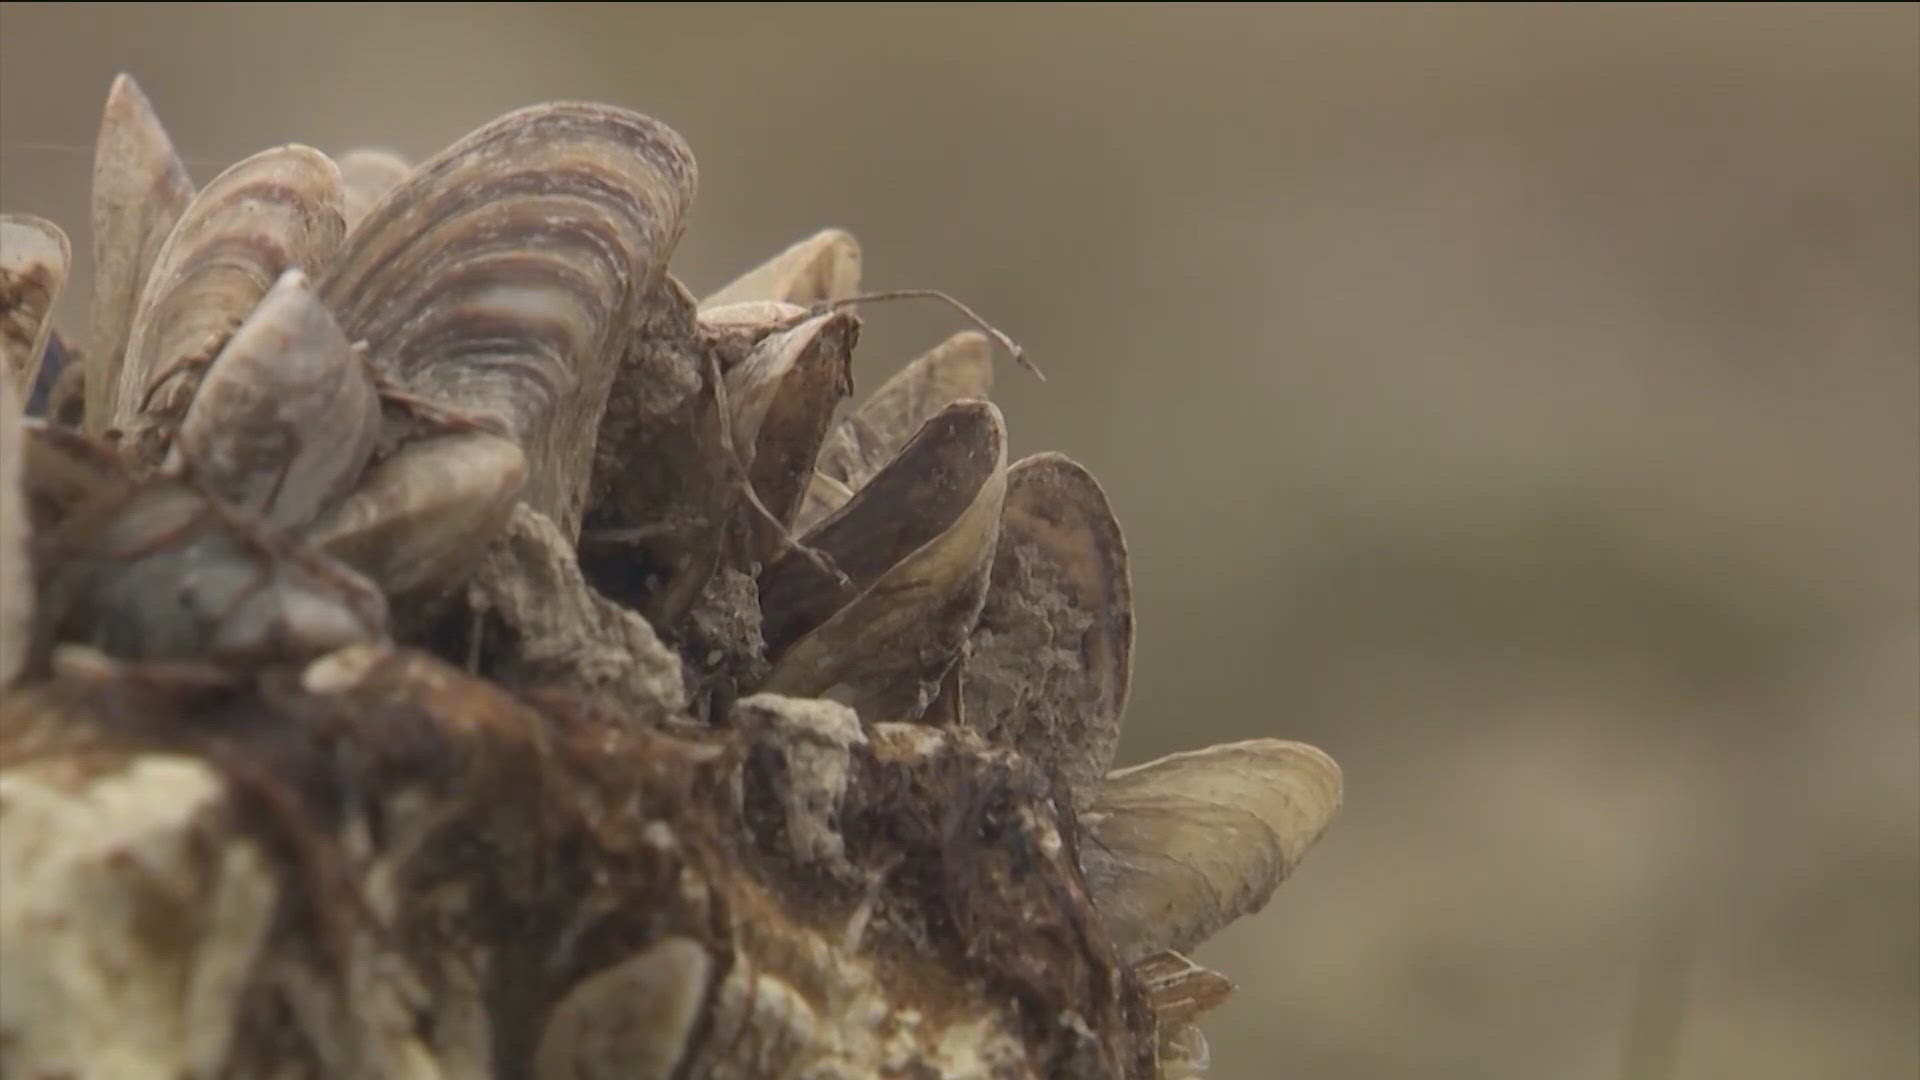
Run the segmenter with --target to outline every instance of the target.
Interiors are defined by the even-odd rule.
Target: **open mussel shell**
[[[1001,745],[1013,746],[1067,783],[1077,809],[1087,808],[1112,762],[1129,691],[1134,622],[1127,552],[1120,528],[1103,491],[1089,472],[1063,455],[1047,453],[1025,458],[1008,470],[1006,499],[987,597],[961,673],[966,722]]]
[[[178,431],[167,462],[168,471],[188,471],[203,488],[283,529],[299,529],[347,491],[369,461],[380,433],[381,408],[369,371],[299,270],[288,270],[240,325],[208,369]]]
[[[574,537],[578,530],[594,441],[620,354],[682,231],[694,191],[695,167],[687,145],[664,124],[628,111],[601,105],[562,103],[523,109],[498,118],[423,164],[387,192],[353,231],[319,291],[353,342],[365,341],[376,368],[406,393],[498,424],[524,447],[530,471],[525,499]]]
[[[21,403],[33,395],[52,329],[51,311],[68,277],[71,258],[70,245],[64,233],[55,224],[33,216],[0,214],[0,378],[12,384]]]
[[[1124,959],[1134,961],[1164,949],[1189,950],[1234,920],[1261,908],[1327,827],[1342,799],[1342,773],[1330,757],[1309,745],[1262,738],[1177,754],[1111,773],[1082,823],[1091,835],[1078,846],[1088,886]]]
[[[373,149],[358,149],[341,156],[337,162],[341,175],[344,199],[343,208],[347,228],[354,228],[374,205],[411,172],[412,166],[401,156],[389,151]]]
[[[208,366],[249,313],[289,268],[316,273],[326,268],[344,233],[340,177],[334,163],[316,149],[288,144],[258,153],[230,167],[193,198],[163,245],[146,282],[132,328],[117,393],[114,426],[122,430],[122,444],[140,464],[157,465],[167,441],[183,417]]]
[[[840,505],[837,489],[858,490],[933,416],[956,401],[987,398],[993,381],[991,341],[978,331],[966,331],[956,334],[896,373],[827,434],[815,465],[822,478],[813,479],[798,526],[806,529]]]
[[[1006,490],[1006,436],[999,410],[988,402],[956,402],[932,418],[899,454],[839,511],[803,537],[762,575],[763,632],[774,666],[762,690],[796,696],[832,696],[874,720],[916,719],[926,710],[980,612]],[[826,566],[845,576],[838,582]]]
[[[26,660],[32,636],[35,609],[28,512],[24,487],[24,446],[22,397],[11,378],[0,372],[0,689],[4,689],[18,676]]]
[[[48,641],[89,645],[118,658],[133,660],[206,659],[241,662],[310,657],[348,644],[384,638],[387,606],[378,588],[341,564],[274,533],[179,481],[157,480],[90,502],[47,538],[42,548],[61,552],[41,592]]]
[[[132,78],[122,73],[111,86],[97,142],[91,183],[94,275],[84,392],[86,430],[95,435],[105,431],[116,413],[122,366],[137,308],[156,257],[192,197],[194,188],[151,104]]]
[[[728,400],[732,413],[731,434],[754,489],[765,507],[782,527],[791,526],[836,406],[852,392],[851,353],[859,335],[859,321],[849,312],[836,312],[810,317],[794,327],[770,334],[726,375]]]
[[[838,229],[826,229],[798,242],[704,299],[700,305],[703,317],[712,309],[748,302],[771,301],[806,306],[848,298],[858,293],[861,268],[861,250],[853,235]]]

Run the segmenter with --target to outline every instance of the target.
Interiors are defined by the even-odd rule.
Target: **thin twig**
[[[992,338],[1009,353],[1013,360],[1045,383],[1046,376],[1009,335],[987,321],[968,306],[946,292],[932,289],[900,289],[863,294],[822,303],[821,308],[827,311],[837,311],[863,303],[904,299],[932,299],[945,303],[957,311],[966,319]]]

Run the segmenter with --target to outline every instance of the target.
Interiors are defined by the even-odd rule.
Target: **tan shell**
[[[848,298],[858,293],[861,268],[860,246],[852,235],[840,229],[827,229],[802,240],[705,298],[700,305],[703,315],[710,309],[752,301],[776,301],[804,306]]]
[[[658,940],[640,952],[579,981],[551,1011],[534,1056],[534,1080],[669,1080],[686,1052],[696,1024],[704,1012],[713,964],[706,950],[690,938],[674,936]]]
[[[207,490],[283,529],[299,529],[347,492],[367,464],[380,432],[381,408],[369,373],[300,270],[288,270],[241,324],[208,369],[180,427],[168,464],[170,471],[187,470]]]
[[[412,166],[400,155],[388,151],[373,149],[356,149],[338,158],[344,197],[343,208],[347,229],[355,228],[373,206],[412,171]]]
[[[54,223],[32,216],[0,214],[0,378],[12,383],[22,404],[32,396],[52,330],[51,311],[67,279],[71,258],[70,246],[64,233]]]
[[[88,433],[103,434],[116,414],[121,371],[137,307],[156,257],[193,195],[193,185],[145,95],[130,76],[117,75],[109,94],[97,142],[92,181],[92,213],[94,272],[90,335],[86,352],[85,423]]]
[[[1331,758],[1311,746],[1282,740],[1260,739],[1176,754],[1110,774],[1084,824],[1091,834],[1079,847],[1087,884],[1123,956],[1133,961],[1164,949],[1185,950],[1203,941],[1229,923],[1262,907],[1326,828],[1341,801],[1341,772]]]
[[[34,622],[35,603],[30,548],[29,520],[23,481],[24,446],[22,401],[12,379],[0,373],[0,690],[11,684],[23,668],[29,650]]]
[[[391,595],[436,588],[468,573],[479,554],[506,522],[527,478],[525,455],[516,442],[487,432],[455,432],[409,442],[365,474],[349,497],[329,510],[304,535],[310,542],[373,578]]]
[[[318,273],[331,258],[344,232],[339,174],[331,160],[309,147],[289,145],[260,152],[228,168],[192,199],[162,247],[141,295],[120,376],[113,425],[124,432],[122,445],[141,463],[158,464],[168,439],[185,414],[205,370],[243,320],[288,268]]]
[[[956,334],[895,374],[831,431],[822,444],[816,467],[823,476],[850,490],[858,490],[933,416],[956,401],[987,398],[993,382],[992,344],[986,336],[973,330]],[[838,509],[832,485],[817,481],[806,497],[810,508]],[[819,519],[802,515],[799,526],[808,529]]]
[[[763,504],[784,527],[793,522],[820,446],[837,405],[852,392],[851,355],[859,335],[859,322],[850,312],[834,312],[809,318],[792,328],[770,334],[726,375],[728,401],[732,411],[732,435],[738,453],[748,467],[749,479]]]
[[[1113,761],[1130,686],[1134,625],[1127,551],[1119,526],[1101,487],[1085,469],[1060,454],[1048,453],[1028,457],[1009,468],[1006,499],[988,594],[963,669],[965,721],[997,743],[1014,747],[1068,784],[1077,810],[1088,807]]]
[[[421,166],[385,194],[353,232],[319,291],[352,341],[366,341],[373,364],[400,388],[430,402],[498,422],[525,450],[529,468],[528,503],[576,535],[594,440],[621,351],[682,232],[695,185],[695,163],[679,136],[655,120],[608,106],[566,103],[524,108],[489,123]]]
[[[960,402],[939,413],[848,504],[799,541],[822,554],[849,579],[842,587],[802,552],[789,552],[767,569],[761,580],[763,631],[774,666],[762,690],[798,696],[836,696],[871,721],[916,719],[926,710],[981,609],[1006,487],[1005,429],[998,409],[986,402]]]

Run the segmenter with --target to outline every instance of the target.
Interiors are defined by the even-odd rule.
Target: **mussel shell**
[[[117,396],[130,333],[149,274],[159,252],[192,197],[194,188],[151,104],[132,78],[122,73],[112,83],[98,136],[92,178],[92,215],[94,271],[90,334],[86,351],[85,422],[87,432],[98,435],[107,429],[118,409]]]
[[[1261,908],[1327,827],[1341,802],[1342,774],[1331,758],[1311,746],[1274,739],[1259,739],[1177,754],[1111,773],[1082,823],[1091,835],[1078,846],[1087,884],[1123,957],[1134,961],[1164,949],[1187,950],[1234,920]]]
[[[849,489],[858,490],[933,416],[956,401],[987,398],[993,382],[992,345],[986,336],[973,330],[956,334],[896,373],[828,434],[821,447],[816,466],[819,472]],[[810,505],[834,507],[832,487],[824,484],[821,491],[808,493]],[[802,516],[801,528],[810,527],[815,519]]]
[[[352,341],[368,343],[371,360],[398,388],[443,406],[499,422],[525,449],[530,471],[525,499],[573,536],[578,530],[592,449],[618,358],[683,229],[696,181],[692,155],[676,133],[650,118],[604,105],[561,103],[524,108],[488,124],[420,166],[383,196],[354,230],[319,291]]]
[[[997,743],[1015,747],[1067,783],[1077,809],[1086,809],[1113,761],[1130,686],[1134,621],[1127,551],[1119,526],[1101,486],[1085,469],[1060,454],[1048,453],[1029,457],[1009,468],[1006,497],[988,594],[963,667],[965,721]]]
[[[534,1080],[579,1080],[620,1077],[629,1080],[670,1080],[684,1056],[707,1005],[714,965],[706,949],[689,937],[669,935],[575,983],[548,1014],[534,1057]]]
[[[145,287],[131,333],[116,400],[115,426],[123,430],[123,444],[138,462],[157,465],[169,438],[185,414],[208,365],[251,311],[289,268],[316,274],[328,264],[344,233],[340,179],[336,166],[316,149],[288,144],[256,154],[225,170],[191,201],[161,249]]]
[[[337,162],[341,174],[344,199],[343,210],[348,229],[354,228],[383,197],[412,171],[412,166],[399,154],[377,149],[358,149],[341,156]]]
[[[330,509],[302,534],[308,541],[378,582],[391,595],[436,591],[469,573],[481,552],[506,523],[527,479],[525,454],[515,441],[485,431],[449,433],[413,440],[366,472],[349,496]]]
[[[283,529],[299,529],[347,492],[367,464],[380,434],[381,407],[369,372],[299,270],[288,270],[240,325],[207,370],[181,424],[167,462],[170,471],[187,470],[203,488]]]
[[[836,406],[852,392],[851,355],[859,335],[859,322],[850,312],[834,312],[808,318],[795,327],[770,334],[726,375],[734,444],[748,469],[749,479],[764,506],[782,526],[791,526]]]
[[[1005,430],[998,409],[986,402],[960,402],[937,414],[847,505],[798,541],[813,552],[789,551],[762,575],[763,631],[774,667],[762,689],[797,696],[835,696],[870,720],[911,720],[924,713],[978,616],[984,598],[1006,486]],[[820,556],[846,576],[845,585],[832,580],[818,564]]]
[[[801,240],[704,299],[700,306],[704,317],[710,309],[752,301],[773,301],[804,306],[851,297],[858,292],[861,269],[861,250],[855,238],[841,229],[827,229]]]
[[[0,214],[0,377],[13,385],[21,401],[35,393],[39,371],[53,329],[51,311],[68,277],[71,253],[66,234],[51,222],[32,216]]]

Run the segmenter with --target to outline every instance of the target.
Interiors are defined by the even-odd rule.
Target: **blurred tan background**
[[[667,8],[537,6],[8,6],[0,9],[0,203],[66,222],[83,248],[85,192],[96,115],[114,71],[138,76],[201,181],[252,149],[296,139],[334,152],[371,142],[422,157],[509,107],[566,96],[630,105],[675,124],[701,157],[702,198],[675,268],[699,292],[821,224],[845,225],[865,241],[869,285],[946,287],[1011,331],[1051,374],[1045,385],[1006,368],[1002,396],[1019,452],[1060,448],[1102,476],[1132,542],[1140,631],[1126,760],[1211,741],[1275,734],[1319,743],[1347,767],[1348,810],[1272,905],[1200,952],[1241,987],[1211,1025],[1218,1078],[1913,1078],[1920,1062],[1920,8],[1791,7],[1433,8]],[[866,386],[956,326],[943,312],[905,305],[870,309],[859,374]]]

